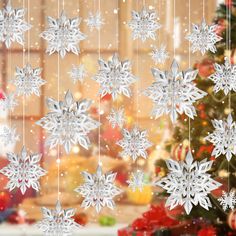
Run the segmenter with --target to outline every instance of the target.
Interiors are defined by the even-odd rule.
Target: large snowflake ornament
[[[146,39],[150,38],[154,40],[156,39],[156,32],[161,26],[158,22],[157,16],[156,12],[152,10],[148,10],[144,7],[140,12],[133,11],[131,12],[132,16],[132,18],[130,22],[129,23],[129,27],[131,28],[132,32],[132,36],[133,40],[140,38],[143,42],[147,40]]]
[[[145,182],[145,177],[143,172],[139,170],[136,170],[138,171],[132,173],[130,179],[126,182],[130,185],[128,187],[132,189],[133,192],[137,190],[137,189],[141,192],[143,191],[143,187],[146,185]]]
[[[78,66],[77,66],[73,64],[72,67],[71,71],[69,73],[70,76],[73,81],[74,85],[77,81],[83,82],[85,77],[87,76],[87,71],[86,73],[85,66],[82,64],[81,64]]]
[[[171,120],[174,124],[178,117],[178,113],[181,114],[185,113],[189,117],[193,119],[196,115],[196,111],[193,105],[193,103],[207,94],[203,90],[198,89],[193,81],[196,78],[198,71],[189,69],[185,71],[179,71],[178,63],[174,60],[171,66],[171,71],[162,71],[158,69],[152,69],[152,73],[156,81],[149,87],[144,91],[144,95],[148,96],[149,98],[153,100],[154,106],[152,114],[156,119],[164,114],[170,115]]]
[[[8,94],[8,95],[3,92],[3,97],[4,98],[0,99],[0,109],[3,111],[13,111],[14,109],[18,104],[17,100],[16,102],[16,97],[15,93],[12,93]]]
[[[103,24],[104,26],[104,20],[101,16],[101,13],[100,12],[96,12],[94,15],[92,12],[89,12],[89,14],[88,18],[84,20],[89,28],[91,32],[92,31],[93,31],[94,28],[98,30],[100,30],[102,26]]]
[[[193,53],[197,51],[200,51],[202,54],[203,55],[209,50],[214,53],[216,52],[216,48],[215,43],[221,40],[222,38],[216,33],[217,25],[207,25],[205,19],[203,19],[200,25],[194,24],[192,24],[192,32],[186,36],[186,40],[187,38],[191,43],[191,50]]]
[[[79,26],[81,21],[80,18],[75,18],[71,19],[67,18],[63,10],[59,18],[57,19],[51,18],[53,17],[48,17],[48,23],[49,27],[43,32],[42,32],[40,36],[46,40],[47,42],[48,40],[48,46],[46,52],[50,55],[55,52],[58,52],[63,59],[67,52],[72,52],[77,55],[80,52],[79,43],[86,38],[85,34],[84,34],[80,31]]]
[[[210,141],[214,146],[212,153],[213,156],[218,157],[221,155],[226,155],[227,160],[230,161],[232,157],[232,155],[236,155],[236,122],[233,121],[231,114],[229,114],[227,118],[227,121],[219,120],[214,119],[212,122],[213,126],[216,129],[206,137],[206,140]]]
[[[31,25],[24,20],[25,10],[24,8],[14,9],[12,8],[10,0],[9,0],[5,8],[1,9],[0,12],[0,41],[5,43],[6,47],[10,49],[12,42],[16,42],[22,45],[24,44],[24,32],[30,29]]]
[[[163,64],[164,64],[167,59],[169,58],[169,54],[166,50],[166,46],[165,45],[161,45],[160,48],[154,47],[152,53],[151,51],[151,56],[153,60],[155,63],[156,64],[160,63]]]
[[[236,65],[232,65],[230,62],[228,57],[225,57],[225,63],[221,65],[217,63],[214,64],[215,72],[210,76],[209,77],[215,84],[214,88],[214,92],[216,93],[221,90],[223,90],[226,96],[229,92],[229,91],[233,91],[236,92]]]
[[[218,200],[222,206],[222,207],[225,212],[228,208],[232,210],[233,210],[236,203],[236,199],[235,192],[236,191],[232,190],[228,193],[224,191],[223,190],[222,195]]]
[[[7,157],[9,162],[9,164],[2,169],[1,168],[0,173],[4,174],[5,176],[9,178],[9,179],[7,186],[5,187],[11,191],[16,188],[18,188],[21,190],[22,194],[25,194],[26,190],[31,187],[37,191],[39,191],[40,187],[39,182],[39,178],[45,175],[46,171],[42,168],[40,167],[39,163],[41,159],[42,155],[37,153],[33,154],[28,154],[25,148],[26,147],[23,147],[20,154],[11,153],[7,153]]]
[[[19,136],[16,131],[16,128],[14,127],[10,127],[6,125],[2,125],[4,126],[0,126],[0,144],[1,142],[4,146],[8,146],[10,144],[15,144],[18,140],[19,142]]]
[[[98,74],[92,78],[100,84],[100,88],[99,93],[103,97],[107,94],[111,94],[114,101],[117,98],[119,94],[123,94],[128,97],[132,96],[131,95],[131,91],[129,87],[132,84],[138,79],[132,74],[131,69],[131,65],[130,61],[127,60],[122,62],[121,61],[120,62],[117,54],[114,54],[111,60],[107,62],[102,59],[99,59],[98,61],[100,68]]]
[[[126,128],[122,130],[123,138],[117,142],[118,145],[123,148],[123,151],[120,152],[120,156],[125,157],[131,157],[133,160],[134,161],[139,157],[147,158],[147,153],[146,149],[147,149],[152,146],[152,144],[147,138],[148,135],[146,130],[140,130],[136,127],[135,127],[130,131],[129,132]]]
[[[116,173],[109,172],[105,174],[102,173],[102,169],[100,165],[98,165],[96,172],[97,173],[91,174],[85,171],[82,174],[84,178],[84,184],[78,187],[75,191],[82,195],[84,199],[81,206],[85,208],[86,209],[90,207],[90,206],[95,207],[96,211],[99,212],[101,211],[102,207],[107,207],[111,209],[114,209],[115,205],[113,198],[118,195],[122,192],[119,188],[114,185],[114,182],[116,177]]]
[[[52,148],[59,144],[64,146],[66,152],[69,153],[73,144],[79,144],[86,149],[88,149],[90,142],[88,135],[90,131],[97,128],[101,124],[89,116],[88,112],[91,102],[86,100],[75,101],[70,91],[68,90],[65,96],[65,101],[57,101],[51,98],[47,98],[47,105],[50,111],[47,115],[37,122],[36,123],[44,128],[48,132],[49,136],[46,141],[46,144],[51,148]]]
[[[107,117],[107,119],[111,125],[113,129],[114,128],[117,126],[117,127],[122,128],[125,122],[124,112],[124,108],[114,109],[112,108],[111,112],[110,113]]]
[[[172,160],[167,160],[166,163],[169,170],[170,171],[167,176],[155,182],[155,185],[159,186],[165,189],[170,195],[166,202],[166,207],[174,208],[178,205],[184,206],[184,208],[187,214],[191,212],[193,205],[199,205],[207,210],[212,206],[208,195],[210,192],[218,188],[221,184],[213,179],[211,178],[210,174],[207,173],[210,169],[214,161],[207,161],[205,158],[202,162],[194,161],[191,151],[189,151],[186,156],[186,160],[180,162]]]
[[[76,211],[72,208],[66,209],[62,209],[59,199],[56,204],[55,211],[53,208],[52,210],[42,206],[42,210],[43,218],[37,225],[37,227],[45,234],[43,235],[52,236],[67,236],[72,235],[73,231],[77,229],[81,226],[74,221],[73,217]]]

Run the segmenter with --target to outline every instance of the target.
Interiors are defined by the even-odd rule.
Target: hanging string
[[[177,14],[175,12],[176,8],[175,10],[176,6],[176,4],[175,0],[174,0],[173,9],[174,7],[173,12],[173,21],[174,25],[173,26],[173,48],[174,60],[175,58],[175,16],[176,18],[175,14]]]
[[[191,25],[190,27],[191,21],[191,0],[189,0],[188,3],[188,30],[189,34],[191,30]],[[188,140],[189,138],[189,150],[191,150],[191,119],[189,116],[188,121],[188,127],[189,125],[188,129],[189,133],[188,136],[189,134]],[[191,46],[190,42],[189,40],[188,51],[188,68],[192,67],[191,66],[191,48],[190,50]]]
[[[101,166],[102,166],[101,157],[101,141],[100,139],[101,129],[99,124],[98,131],[99,131],[98,134],[98,147],[99,151],[98,149],[99,160],[98,164]],[[98,57],[100,61],[101,53],[101,39],[100,30],[98,30]],[[99,95],[99,110],[98,108],[99,116],[99,123],[101,123],[101,98]],[[100,13],[101,7],[101,5],[100,0],[98,2],[98,10]]]
[[[205,0],[202,0],[203,14],[203,19],[205,19]]]
[[[27,47],[28,49],[27,54],[27,59],[29,64],[30,60],[30,30],[28,30],[28,43]],[[29,0],[27,0],[27,11],[28,15],[27,13],[27,20],[29,24],[30,21],[30,7]]]
[[[22,114],[23,112],[22,117],[22,130],[23,128],[22,134],[23,146],[25,146],[25,94],[23,94],[22,99]],[[23,59],[23,68],[25,65],[25,47],[23,43],[23,57],[22,55]],[[25,10],[25,0],[23,0],[23,7]]]

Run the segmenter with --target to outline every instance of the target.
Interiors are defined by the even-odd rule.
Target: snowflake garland
[[[8,94],[8,95],[3,92],[3,97],[4,98],[0,99],[0,109],[4,111],[13,111],[14,109],[18,104],[18,101],[17,103],[15,93],[12,93]]]
[[[144,187],[146,184],[145,185],[145,180],[144,173],[142,171],[138,170],[135,172],[131,173],[131,178],[126,182],[130,185],[128,187],[132,189],[133,193],[134,192],[137,190],[140,190],[138,191],[142,192]]]
[[[24,146],[23,147],[20,154],[11,153],[7,153],[7,157],[9,162],[9,164],[2,169],[0,170],[0,174],[1,173],[6,176],[9,180],[7,186],[5,187],[11,191],[16,188],[20,189],[22,194],[25,194],[26,190],[31,187],[37,191],[39,191],[40,187],[39,182],[39,178],[43,176],[47,173],[44,169],[40,167],[39,163],[41,159],[42,155],[37,153],[35,154],[28,154]]]
[[[236,199],[235,192],[236,191],[232,190],[228,193],[224,191],[222,191],[222,195],[218,200],[224,211],[227,211],[225,210],[229,209],[233,210],[235,205],[236,205]]]
[[[111,209],[114,209],[115,205],[113,198],[118,195],[123,191],[114,185],[114,182],[116,177],[116,173],[109,172],[105,174],[102,173],[102,169],[100,165],[98,165],[96,172],[97,173],[91,174],[85,171],[81,172],[84,178],[84,184],[74,190],[84,197],[81,207],[83,207],[86,209],[90,207],[90,206],[95,207],[96,211],[99,212],[101,211],[102,207],[107,207]]]
[[[86,73],[85,66],[82,64],[81,64],[78,66],[77,66],[73,64],[72,67],[71,71],[69,72],[68,72],[70,76],[73,81],[74,84],[79,81],[82,82],[83,82],[85,77],[87,76],[87,71]]]
[[[180,162],[172,160],[166,160],[167,166],[170,172],[167,176],[155,182],[154,184],[161,187],[167,191],[170,195],[167,200],[165,205],[171,210],[178,205],[184,206],[185,211],[189,215],[192,209],[193,205],[197,206],[198,204],[202,207],[208,210],[212,205],[208,196],[207,195],[212,191],[218,188],[221,184],[213,179],[211,178],[210,174],[207,173],[211,168],[213,161],[207,161],[205,158],[202,162],[194,161],[191,151],[189,151],[186,156],[186,160]]]
[[[5,146],[7,146],[11,144],[15,144],[18,140],[19,142],[19,136],[16,131],[16,128],[14,127],[10,127],[6,125],[2,125],[1,127],[0,125],[0,143],[1,143]]]
[[[181,114],[185,113],[189,117],[193,119],[197,115],[193,103],[202,98],[207,94],[205,92],[197,88],[195,83],[192,82],[196,78],[198,71],[189,69],[185,71],[179,71],[179,67],[178,63],[174,60],[171,66],[171,71],[162,71],[158,69],[152,69],[152,73],[156,81],[149,87],[144,91],[144,95],[148,96],[149,98],[153,100],[154,106],[152,113],[155,119],[156,119],[163,115],[163,114],[170,115],[171,120],[174,124],[178,117],[178,113]]]
[[[116,127],[122,128],[125,122],[124,112],[124,108],[114,109],[112,108],[110,113],[107,117],[107,119],[111,125],[113,129]]]
[[[153,60],[155,63],[156,64],[160,63],[163,64],[164,64],[167,59],[169,58],[169,54],[166,50],[166,46],[165,45],[161,45],[160,48],[154,47],[152,53],[151,51],[151,56]]]
[[[104,26],[104,20],[101,16],[101,13],[100,12],[96,12],[94,15],[92,12],[89,12],[89,14],[88,18],[84,20],[89,28],[91,32],[92,30],[93,32],[93,28],[94,29],[100,30],[102,26],[103,24]]]

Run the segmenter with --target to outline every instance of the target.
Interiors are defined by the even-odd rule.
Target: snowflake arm
[[[145,182],[144,173],[142,171],[138,170],[137,171],[131,174],[131,178],[126,182],[130,185],[128,187],[132,189],[133,193],[137,188],[141,193],[143,190],[144,185],[145,187]]]
[[[235,192],[236,191],[232,190],[228,193],[227,194],[224,190],[222,193],[222,195],[218,200],[224,211],[227,211],[225,210],[229,209],[233,210],[236,203],[236,199]]]
[[[19,142],[19,136],[16,131],[16,129],[14,126],[13,128],[6,125],[2,125],[4,126],[0,126],[0,141],[4,146],[8,146],[10,144],[15,144],[18,140]]]
[[[72,67],[71,71],[69,72],[68,72],[70,76],[73,81],[74,85],[77,81],[83,82],[85,77],[87,76],[87,71],[86,73],[85,66],[82,64],[81,64],[78,66],[77,66],[73,64]]]
[[[151,57],[155,63],[156,64],[160,63],[163,64],[164,64],[167,59],[169,58],[169,54],[166,50],[166,46],[162,45],[161,44],[160,48],[158,48],[154,47],[152,53],[151,52]]]
[[[98,30],[100,30],[102,26],[103,24],[104,26],[104,20],[101,16],[101,13],[100,12],[96,12],[96,14],[94,14],[91,12],[89,12],[89,14],[88,18],[84,20],[89,28],[91,32],[92,31],[93,31],[94,28]]]
[[[124,112],[124,108],[119,108],[118,110],[112,109],[110,113],[107,117],[107,119],[111,125],[113,129],[114,128],[117,126],[117,127],[122,128],[125,122]]]
[[[15,97],[15,93],[11,93],[7,95],[4,93],[3,92],[3,97],[5,98],[1,99],[0,100],[0,109],[4,111],[13,111],[14,109],[18,104]]]

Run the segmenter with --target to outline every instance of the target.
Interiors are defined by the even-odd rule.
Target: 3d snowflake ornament
[[[221,155],[226,155],[227,160],[230,161],[232,157],[232,155],[236,155],[236,122],[233,121],[231,114],[229,114],[227,118],[227,121],[219,120],[214,119],[212,122],[213,126],[215,129],[213,133],[209,134],[206,138],[206,140],[210,141],[214,146],[212,153],[213,156],[218,157]]]
[[[152,146],[152,144],[147,138],[147,131],[145,130],[140,130],[136,127],[135,127],[130,131],[129,131],[125,129],[122,130],[123,138],[117,142],[118,145],[123,148],[123,149],[124,150],[119,153],[121,157],[131,157],[133,160],[134,161],[139,157],[147,158],[147,153],[146,149],[147,149]]]
[[[28,154],[25,148],[26,147],[23,147],[21,153],[17,155],[18,154],[12,153],[7,153],[7,157],[9,162],[9,164],[2,169],[0,171],[2,174],[9,178],[9,179],[7,186],[5,187],[11,191],[16,188],[18,188],[21,190],[22,194],[25,194],[26,190],[31,187],[37,191],[39,191],[40,187],[39,182],[39,178],[43,176],[47,173],[45,170],[40,167],[39,163],[41,159],[42,155],[37,153],[35,154]]]
[[[85,77],[87,76],[87,71],[86,73],[85,66],[82,64],[81,64],[78,66],[77,66],[73,64],[72,67],[71,71],[69,73],[70,76],[73,81],[74,84],[79,81],[82,82],[83,82]]]
[[[131,176],[131,178],[126,182],[130,185],[128,187],[132,189],[133,192],[137,190],[139,190],[141,192],[143,191],[143,187],[147,184],[145,184],[145,180],[144,173],[142,171],[138,170],[137,171],[132,173]]]
[[[229,92],[229,91],[233,91],[236,92],[236,65],[232,65],[229,60],[229,58],[225,57],[225,63],[221,65],[217,63],[214,64],[215,72],[208,78],[210,79],[215,83],[214,90],[215,94],[216,93],[221,90],[223,90],[226,96]]]
[[[192,45],[191,46],[191,50],[193,53],[197,51],[200,51],[202,54],[203,55],[209,50],[214,53],[216,52],[216,48],[215,43],[216,43],[222,39],[219,35],[216,34],[217,25],[207,25],[205,19],[203,19],[200,25],[194,24],[192,24],[192,33],[186,36],[186,39],[190,41]]]
[[[222,193],[222,198],[221,196],[218,200],[222,206],[222,207],[225,212],[228,208],[229,209],[233,210],[236,203],[236,199],[235,192],[236,191],[232,190],[228,193],[227,194],[224,190]]]
[[[155,182],[154,184],[161,187],[167,191],[170,195],[167,200],[165,205],[171,209],[175,208],[178,205],[184,206],[184,208],[187,214],[191,212],[193,205],[199,205],[207,210],[212,206],[209,198],[207,195],[212,191],[218,188],[221,184],[213,179],[212,179],[210,175],[205,172],[209,171],[214,161],[207,161],[205,158],[202,162],[194,161],[190,150],[187,154],[185,161],[178,162],[173,160],[167,160],[166,163],[169,170],[170,171],[167,176]]]
[[[93,28],[94,29],[100,30],[102,26],[103,24],[104,26],[104,20],[101,16],[101,13],[100,12],[96,12],[94,15],[92,12],[89,12],[89,14],[88,18],[84,20],[89,28],[91,32],[92,30],[93,32]]]
[[[25,11],[26,10],[21,8],[17,9],[12,8],[10,0],[9,0],[5,8],[1,9],[0,12],[0,41],[5,43],[6,47],[9,48],[13,42],[16,42],[22,45],[24,44],[24,32],[30,29],[31,25],[27,23],[24,19]]]
[[[55,210],[52,210],[42,206],[42,210],[43,218],[37,225],[37,227],[45,234],[43,235],[52,236],[67,236],[72,235],[73,231],[81,227],[82,226],[78,224],[74,221],[73,217],[75,213],[75,210],[71,208],[69,209],[62,209],[59,199],[56,204]]]
[[[50,111],[47,115],[37,122],[36,123],[44,128],[48,132],[49,136],[46,140],[46,145],[52,148],[59,144],[64,146],[66,152],[69,153],[73,144],[79,144],[86,149],[89,149],[90,141],[88,135],[90,131],[97,128],[101,124],[94,120],[89,116],[88,112],[91,102],[86,100],[75,101],[70,91],[68,90],[65,96],[65,101],[57,101],[51,98],[47,98],[47,105]]]
[[[178,63],[174,60],[171,66],[171,71],[162,71],[158,69],[152,69],[152,73],[156,81],[149,87],[144,91],[144,95],[148,96],[149,98],[153,100],[154,106],[152,113],[155,119],[156,119],[164,114],[169,115],[173,124],[178,119],[178,113],[181,114],[185,113],[189,117],[193,119],[196,115],[196,111],[193,105],[193,103],[205,96],[207,94],[205,92],[197,88],[193,80],[197,77],[198,70],[193,70],[189,69],[185,71],[179,71]]]
[[[123,94],[128,97],[132,96],[131,95],[131,91],[129,87],[129,86],[135,82],[136,82],[137,78],[132,74],[131,69],[131,65],[130,61],[127,60],[122,62],[121,61],[120,62],[117,54],[114,54],[111,60],[107,62],[102,59],[99,59],[98,61],[100,68],[98,74],[93,77],[94,80],[100,84],[100,88],[99,93],[103,97],[108,94],[111,94],[113,100],[117,99],[117,98],[119,94]]]
[[[59,18],[57,19],[51,18],[53,17],[48,17],[48,23],[49,27],[43,32],[39,35],[43,38],[47,41],[48,41],[48,46],[46,52],[50,55],[54,53],[54,52],[58,52],[63,59],[67,52],[72,52],[77,55],[80,52],[79,43],[86,38],[85,34],[82,33],[79,28],[80,22],[81,20],[78,18],[68,19],[65,14],[63,10]]]
[[[150,38],[154,40],[156,39],[156,32],[161,26],[158,22],[157,20],[157,16],[156,12],[151,10],[146,10],[148,9],[144,8],[139,12],[133,11],[131,12],[132,16],[132,20],[128,24],[132,31],[132,36],[133,40],[140,38],[143,42],[147,40],[146,39]]]
[[[4,111],[13,111],[14,109],[18,104],[16,100],[15,93],[11,93],[7,95],[8,94],[3,93],[3,97],[4,98],[0,99],[0,109]]]
[[[110,113],[107,117],[107,119],[111,125],[113,129],[116,127],[122,128],[125,122],[124,112],[124,108],[118,108],[120,109],[115,110],[117,109],[112,109]]]
[[[13,127],[13,128],[6,125],[2,125],[4,126],[0,126],[0,143],[4,145],[4,146],[8,146],[10,144],[15,144],[18,140],[19,142],[19,136],[16,131],[16,128]]]
[[[157,64],[159,63],[164,64],[167,59],[169,58],[169,54],[166,50],[166,46],[162,45],[161,44],[160,48],[154,47],[152,52],[151,55],[152,58],[156,65]]]
[[[116,177],[116,173],[109,172],[105,174],[102,173],[102,169],[100,165],[98,165],[96,173],[92,174],[89,173],[85,171],[82,174],[84,178],[84,184],[76,189],[74,190],[83,196],[84,198],[81,207],[84,207],[86,209],[90,207],[90,206],[95,207],[96,211],[99,212],[101,211],[102,207],[107,207],[111,209],[114,209],[115,205],[113,198],[118,195],[122,192],[119,188],[114,185],[114,182]]]

